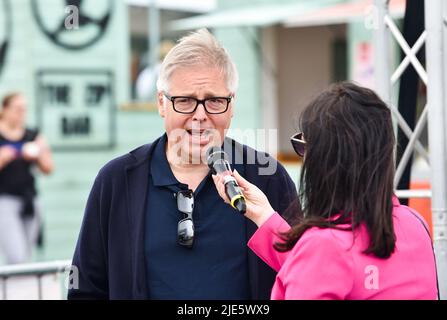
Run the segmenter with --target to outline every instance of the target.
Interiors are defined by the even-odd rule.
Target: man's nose
[[[199,103],[199,104],[196,109],[194,113],[193,114],[193,120],[197,120],[201,121],[205,120],[208,116],[203,103]]]

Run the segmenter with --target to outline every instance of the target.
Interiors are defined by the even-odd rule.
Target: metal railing
[[[70,260],[59,261],[36,263],[16,265],[0,266],[0,300],[60,300],[65,298],[64,284],[71,266],[71,261]]]

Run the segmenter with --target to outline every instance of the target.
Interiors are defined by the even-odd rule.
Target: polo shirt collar
[[[151,160],[151,171],[152,179],[154,186],[161,186],[178,185],[179,181],[175,177],[169,165],[166,155],[166,150],[167,136],[165,133],[161,138],[159,142],[156,146]]]

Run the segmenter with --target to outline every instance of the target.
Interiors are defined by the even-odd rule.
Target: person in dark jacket
[[[100,170],[91,190],[73,259],[69,299],[224,299],[231,300],[268,299],[275,276],[274,271],[247,249],[246,243],[256,229],[256,225],[222,201],[214,185],[206,160],[206,152],[212,146],[221,146],[228,153],[232,168],[254,183],[267,195],[276,211],[282,212],[298,198],[295,186],[284,167],[266,153],[257,151],[225,136],[233,115],[234,101],[238,80],[236,68],[226,51],[207,30],[202,29],[182,39],[168,54],[163,62],[157,84],[159,112],[164,121],[166,133],[154,141],[110,162]]]

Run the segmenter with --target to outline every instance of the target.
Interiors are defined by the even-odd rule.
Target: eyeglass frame
[[[302,140],[303,133],[301,132],[294,134],[290,139],[292,146],[297,155],[304,158],[304,157],[306,150],[306,142],[303,138]],[[303,149],[302,151],[298,149],[301,147]]]
[[[234,97],[235,96],[231,95],[228,97],[211,97],[203,99],[198,99],[194,97],[188,96],[171,96],[165,92],[163,92],[163,94],[167,99],[171,101],[172,105],[173,108],[175,112],[183,114],[193,114],[197,109],[200,104],[202,104],[205,110],[208,114],[213,114],[213,115],[226,113],[228,111],[230,103]],[[196,105],[192,111],[190,112],[186,112],[178,111],[175,107],[175,102],[174,102],[176,98],[185,98],[192,99],[196,101]],[[224,99],[228,102],[227,103],[225,110],[221,112],[209,112],[206,106],[206,101],[214,99]]]
[[[177,207],[179,211],[183,215],[182,219],[178,222],[177,231],[177,243],[183,247],[192,248],[194,241],[194,228],[193,215],[192,217],[194,206],[194,195],[192,189],[182,190],[178,191],[176,195],[177,203]],[[182,203],[183,199],[188,199],[190,203]],[[180,231],[187,231],[183,232]]]

